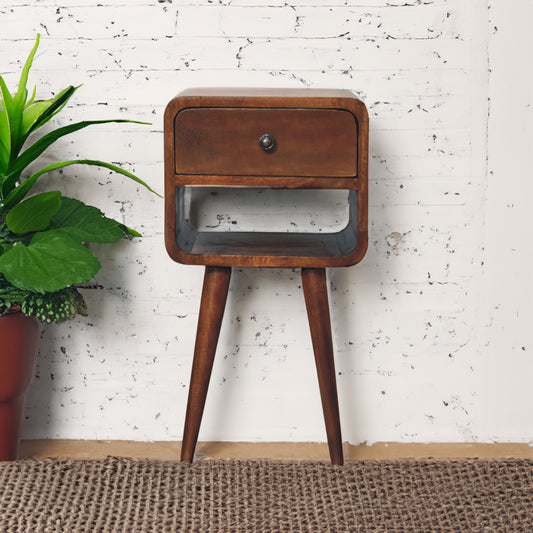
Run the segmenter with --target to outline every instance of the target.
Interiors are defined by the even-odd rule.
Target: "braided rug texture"
[[[5,533],[38,533],[53,532],[84,533],[213,532],[244,533],[265,532],[446,533],[504,533],[533,532],[533,460],[369,460],[349,462],[342,467],[316,462],[253,460],[213,460],[199,461],[191,465],[178,462],[109,457],[104,460],[46,459],[0,463],[0,532]]]

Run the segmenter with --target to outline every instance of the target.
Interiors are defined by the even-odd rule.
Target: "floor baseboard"
[[[344,444],[345,460],[368,459],[426,458],[462,458],[466,457],[497,458],[513,457],[518,458],[533,458],[533,447],[526,443],[380,443],[370,445],[362,444],[358,445]],[[84,440],[43,439],[22,441],[20,458],[68,457],[78,459],[94,459],[103,458],[109,455],[167,460],[179,459],[181,443],[173,441],[146,442],[113,440]],[[257,458],[288,459],[329,460],[327,443],[291,442],[199,442],[195,457],[199,459],[222,458],[240,458],[244,459]]]

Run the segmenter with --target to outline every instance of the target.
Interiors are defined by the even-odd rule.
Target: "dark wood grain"
[[[286,176],[262,176],[258,175],[252,176],[224,175],[207,174],[205,175],[177,175],[169,177],[168,182],[169,191],[173,187],[186,186],[222,186],[245,187],[263,187],[275,189],[333,189],[358,190],[358,179],[350,178]]]
[[[343,453],[334,361],[330,319],[325,269],[319,268],[302,268],[302,282],[308,317],[317,371],[331,461],[335,465],[343,465]]]
[[[231,274],[231,268],[206,266],[198,323],[193,363],[192,367],[181,454],[181,460],[185,462],[192,462],[196,445],[207,394],[214,359],[226,302]]]
[[[355,177],[357,169],[357,128],[355,118],[349,111],[328,109],[188,108],[180,112],[175,119],[176,174],[198,174],[268,176]],[[273,151],[264,151],[258,143],[262,134],[271,134],[276,142]]]
[[[368,116],[365,105],[349,91],[342,90],[252,89],[215,89],[191,89],[180,94],[169,103],[165,113],[165,242],[168,253],[174,260],[187,264],[231,266],[310,267],[348,266],[358,263],[366,252],[368,241]],[[356,173],[350,177],[320,176],[313,170],[315,166],[322,168],[318,174],[327,169],[337,171],[335,145],[323,151],[316,150],[320,160],[309,167],[306,159],[315,157],[306,152],[299,158],[294,151],[299,141],[292,139],[293,148],[287,164],[294,165],[290,172],[282,166],[257,169],[249,160],[246,164],[250,174],[240,175],[241,155],[236,156],[228,136],[228,150],[234,157],[222,161],[226,168],[219,167],[205,157],[208,174],[176,173],[176,153],[182,150],[176,140],[181,134],[176,128],[176,117],[182,113],[198,113],[204,115],[203,135],[209,135],[209,113],[216,114],[228,108],[240,108],[248,113],[293,112],[305,112],[315,120],[319,111],[335,117],[337,113],[350,116],[350,126],[345,125],[341,134],[343,151],[351,142],[356,159],[355,165]],[[332,247],[335,237],[326,237],[302,238],[309,246],[281,246],[276,253],[272,253],[271,236],[267,234],[257,234],[250,238],[236,239],[228,235],[228,242],[234,241],[234,246],[226,247],[224,239],[220,237],[194,233],[194,228],[189,228],[178,213],[177,190],[184,185],[211,185],[260,186],[282,188],[343,188],[358,192],[350,196],[350,223],[340,236],[342,244]],[[195,136],[185,133],[185,141],[193,150]],[[249,142],[260,152],[257,142],[256,135]],[[269,175],[266,171],[283,173],[287,176]],[[271,154],[259,154],[266,157],[280,155],[281,151]],[[342,136],[348,133],[353,137],[349,142]],[[293,127],[289,122],[283,127],[288,131]],[[346,242],[354,245],[350,250],[346,249]],[[353,231],[352,237],[346,237],[346,231]],[[250,127],[241,120],[243,129]],[[180,243],[186,242],[188,246],[182,247]],[[219,132],[222,125],[214,127]]]
[[[343,455],[325,267],[350,266],[360,261],[366,252],[368,241],[368,115],[365,105],[349,90],[290,89],[200,88],[185,91],[169,102],[164,119],[165,181],[165,244],[171,258],[184,264],[207,265],[204,283],[185,425],[182,460],[192,462],[202,416],[227,295],[232,266],[302,267],[302,281],[314,351],[331,460],[333,464],[343,464]],[[349,220],[345,228],[333,233],[218,232],[200,231],[191,224],[185,213],[184,186],[210,186],[348,189]],[[257,143],[263,133],[274,135],[278,144],[275,151],[264,153]]]

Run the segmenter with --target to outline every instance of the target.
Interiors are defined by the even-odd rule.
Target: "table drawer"
[[[345,177],[357,176],[357,123],[353,114],[347,110],[329,109],[285,109],[192,107],[181,110],[174,119],[175,173],[180,174],[206,175]],[[274,139],[273,147],[261,146],[259,141],[265,134]]]

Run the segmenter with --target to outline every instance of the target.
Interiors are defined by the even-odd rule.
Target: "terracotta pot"
[[[37,355],[40,327],[38,320],[33,317],[28,317],[19,312],[16,312],[0,317],[0,461],[14,460],[18,458],[20,439],[20,434],[23,416],[25,396],[33,379]]]

